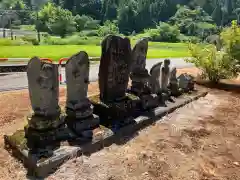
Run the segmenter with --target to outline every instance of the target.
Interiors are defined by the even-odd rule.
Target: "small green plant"
[[[189,62],[195,64],[195,66],[201,69],[203,73],[201,77],[208,79],[213,82],[215,83],[219,82],[220,79],[224,79],[233,77],[237,75],[237,73],[234,60],[225,52],[219,52],[214,45],[206,45],[204,48],[203,45],[197,44],[189,44],[189,49],[191,56],[191,58],[186,59],[186,62]]]

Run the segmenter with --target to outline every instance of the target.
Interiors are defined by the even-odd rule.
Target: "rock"
[[[172,69],[171,67],[170,74],[169,83],[168,87],[172,96],[177,96],[181,95],[181,90],[180,92],[177,76],[177,71],[175,67],[173,67]]]
[[[193,79],[195,79],[190,75],[186,73],[182,74],[178,77],[179,88],[186,92],[188,92],[194,90],[194,83]]]

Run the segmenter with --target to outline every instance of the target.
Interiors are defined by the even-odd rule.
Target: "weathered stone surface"
[[[168,91],[168,87],[170,74],[170,70],[169,65],[170,65],[170,61],[169,59],[165,59],[162,67],[161,68],[161,80],[160,87],[162,91],[162,92],[167,93]]]
[[[35,115],[34,113],[27,116],[27,125],[28,127],[36,130],[43,131],[49,129],[55,129],[59,127],[60,125],[64,123],[64,117],[63,115],[51,116],[45,116]]]
[[[159,104],[160,99],[159,98],[156,94],[151,94],[147,95],[142,95],[141,98],[141,106],[143,110],[148,110],[154,108],[156,108]]]
[[[132,52],[132,59],[131,72],[130,77],[132,81],[131,90],[133,93],[139,96],[140,96],[143,94],[150,94],[151,92],[150,84],[149,79],[150,81],[150,74],[149,76],[148,71],[146,68],[146,59],[148,48],[148,40],[146,39],[142,39],[138,41],[134,48]]]
[[[193,77],[187,74],[187,73],[183,73],[185,74],[182,74],[178,77],[179,87],[180,88],[185,92],[188,92],[194,90],[194,84]]]
[[[35,57],[29,61],[28,65],[27,74],[28,80],[29,92],[32,108],[35,114],[36,115],[51,116],[55,116],[60,114],[60,108],[58,104],[59,96],[59,91],[58,70],[57,65],[47,63],[42,61],[41,62],[39,58]]]
[[[67,61],[66,66],[66,73],[67,93],[66,112],[67,116],[66,121],[70,129],[75,133],[81,137],[83,131],[91,130],[99,125],[99,117],[93,114],[93,107],[90,102],[87,96],[89,80],[89,58],[86,52],[81,51],[77,54],[73,56]]]
[[[136,113],[137,110],[140,110],[141,101],[140,98],[132,94],[129,94],[127,93],[124,99],[120,100],[121,101],[116,101],[109,103],[105,103],[101,102],[100,97],[99,95],[91,96],[90,99],[94,106],[94,113],[100,116],[101,124],[107,125],[111,124],[113,120],[116,120],[123,119],[127,120],[127,118],[135,113]]]
[[[127,38],[123,38],[118,36],[110,35],[103,40],[102,45],[102,53],[100,62],[99,75],[99,80],[100,98],[102,102],[113,102],[113,101],[125,98],[125,96],[128,84],[129,78],[131,58],[131,49],[130,40]]]
[[[181,91],[179,88],[177,76],[177,70],[174,66],[173,68],[171,68],[170,72],[170,76],[169,83],[168,87],[170,91],[172,96],[177,96],[181,95],[182,92]]]
[[[98,127],[100,122],[99,118],[98,116],[93,114],[94,115],[89,116],[85,118],[77,119],[72,119],[69,117],[66,118],[66,123],[67,121],[68,126],[76,135],[80,136],[84,135],[84,132],[87,131],[92,131],[93,129]]]
[[[63,128],[64,130],[64,119],[61,115],[61,110],[58,104],[59,96],[58,66],[53,64],[52,64],[41,61],[38,57],[33,57],[28,64],[27,74],[29,87],[29,92],[32,108],[34,112],[29,116],[27,118],[27,124],[24,129],[27,140],[28,147],[35,149],[39,147],[43,147],[52,142],[62,138],[55,135]]]
[[[150,79],[151,84],[152,92],[156,94],[160,94],[162,92],[161,87],[161,72],[162,62],[160,62],[156,64],[151,68],[150,73],[151,76]]]
[[[89,80],[89,58],[86,52],[81,51],[77,54],[73,56],[67,61],[66,66],[66,75],[67,91],[66,112],[68,116],[75,118],[85,118],[92,115],[93,111],[93,109],[89,100],[87,97],[88,88]]]

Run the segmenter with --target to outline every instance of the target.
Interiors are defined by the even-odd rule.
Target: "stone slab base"
[[[94,108],[94,114],[98,115],[100,118],[100,123],[103,125],[107,126],[111,126],[113,122],[113,120],[128,119],[128,117],[132,115],[136,110],[140,110],[140,106],[139,106],[141,102],[140,98],[132,94],[126,94],[126,96],[124,99],[114,102],[109,103],[105,103],[100,101],[99,95],[97,95],[89,97],[90,102],[93,104]]]
[[[22,140],[14,141],[13,140],[12,136],[4,136],[6,149],[12,152],[18,159],[22,160],[25,165],[31,173],[38,177],[45,177],[51,173],[67,160],[84,154],[89,153],[90,154],[110,145],[119,142],[119,137],[127,135],[133,135],[136,131],[145,127],[153,123],[163,116],[201,97],[204,97],[208,93],[205,91],[197,91],[190,94],[186,94],[181,96],[177,98],[173,98],[173,101],[166,103],[167,107],[158,107],[149,111],[144,112],[140,116],[136,117],[132,117],[132,123],[114,130],[112,129],[101,126],[93,131],[93,137],[91,141],[87,141],[82,138],[75,139],[74,141],[63,142],[55,146],[49,147],[47,149],[41,150],[37,153],[32,153],[24,144]],[[24,137],[24,131],[19,131],[18,137]]]

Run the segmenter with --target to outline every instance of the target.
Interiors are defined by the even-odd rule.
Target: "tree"
[[[75,31],[76,31],[75,25],[76,25],[74,17],[71,12],[71,11],[63,9],[59,6],[57,6],[51,3],[49,3],[45,5],[38,14],[40,20],[40,24],[38,24],[38,25],[40,29],[40,26],[42,31],[46,31],[52,34],[62,36],[60,37],[64,37],[68,34],[70,34]]]
[[[136,31],[136,12],[134,8],[134,4],[130,1],[130,3],[126,4],[122,4],[118,11],[118,26],[121,33],[126,33],[124,34],[132,33],[135,29]]]
[[[180,6],[174,16],[170,18],[170,22],[173,24],[177,25],[182,33],[191,36],[197,36],[202,37],[203,33],[204,35],[204,30],[207,30],[211,32],[210,30],[214,31],[214,27],[216,27],[213,23],[211,16],[210,16],[200,7],[198,7],[194,9],[190,9],[189,7],[185,6]]]

